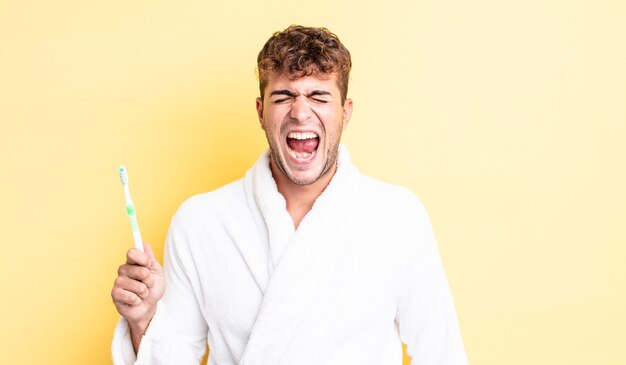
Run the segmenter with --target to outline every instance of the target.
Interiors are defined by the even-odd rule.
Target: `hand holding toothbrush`
[[[128,321],[131,333],[131,337],[135,351],[137,352],[141,338],[145,333],[150,322],[155,313],[157,304],[165,292],[165,279],[162,267],[156,259],[150,245],[142,242],[136,218],[134,206],[128,188],[128,176],[126,170],[122,165],[120,169],[120,176],[125,192],[127,207],[127,212],[129,216],[135,244],[135,248],[130,249],[126,256],[126,263],[120,266],[111,293],[112,298],[118,312]]]
[[[135,248],[130,249],[126,256],[126,263],[119,267],[111,294],[117,310],[128,321],[131,332],[131,337],[135,350],[137,352],[141,338],[145,333],[152,318],[155,314],[157,303],[163,295],[165,290],[165,279],[163,269],[156,259],[149,244],[144,244],[144,252],[140,251]]]

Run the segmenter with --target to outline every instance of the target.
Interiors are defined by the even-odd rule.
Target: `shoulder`
[[[178,208],[172,220],[172,224],[183,225],[191,224],[195,225],[196,223],[205,222],[209,219],[213,220],[221,216],[232,214],[233,212],[241,209],[241,207],[246,205],[244,188],[243,187],[243,179],[239,179],[212,191],[196,195],[189,198]]]
[[[412,220],[419,219],[427,219],[427,214],[423,204],[419,197],[412,191],[406,187],[391,183],[382,181],[364,174],[360,174],[360,178],[361,184],[370,203],[375,210],[385,214],[391,214],[397,218],[405,217]]]
[[[400,273],[406,274],[413,265],[427,252],[431,251],[436,245],[434,234],[427,212],[419,197],[412,191],[406,187],[382,181],[362,174],[360,178],[360,190],[364,192],[363,197],[367,202],[360,227],[365,236],[374,240],[379,248],[376,252],[382,257],[388,256],[390,265],[396,265]]]

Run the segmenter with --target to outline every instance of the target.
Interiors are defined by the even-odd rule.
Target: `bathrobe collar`
[[[242,359],[241,364],[277,364],[286,350],[297,324],[321,279],[336,265],[337,260],[345,254],[349,240],[345,236],[362,211],[360,207],[364,199],[355,188],[358,172],[351,162],[347,149],[342,144],[339,149],[337,170],[329,184],[315,202],[296,230],[287,209],[285,200],[279,192],[271,173],[269,151],[265,152],[248,172],[244,180],[249,207],[257,211],[263,223],[259,227],[259,234],[264,234],[269,246],[266,270],[262,270],[258,262],[254,264],[256,271],[255,277],[264,294],[260,310]]]

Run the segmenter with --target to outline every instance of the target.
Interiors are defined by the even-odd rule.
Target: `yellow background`
[[[258,89],[254,72],[256,55],[270,34],[293,23],[325,26],[336,32],[352,52],[354,65],[349,93],[355,102],[355,112],[344,139],[358,167],[381,179],[406,185],[420,196],[430,212],[457,307],[467,352],[472,364],[509,365],[521,364],[624,365],[626,361],[626,5],[620,0],[440,1],[217,1],[112,1],[74,0],[40,1],[0,0],[0,364],[110,364],[109,346],[117,316],[109,294],[118,267],[132,243],[117,167],[126,163],[144,239],[153,243],[160,259],[170,218],[182,200],[241,177],[266,145],[253,108]]]

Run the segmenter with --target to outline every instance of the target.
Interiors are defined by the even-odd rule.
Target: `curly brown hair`
[[[282,31],[275,32],[264,45],[257,58],[257,62],[261,99],[264,95],[264,91],[270,78],[285,72],[291,80],[319,73],[328,74],[337,73],[337,85],[341,91],[342,105],[347,96],[349,73],[351,69],[351,59],[349,51],[340,41],[337,36],[325,28],[306,27],[297,25],[292,25]]]

